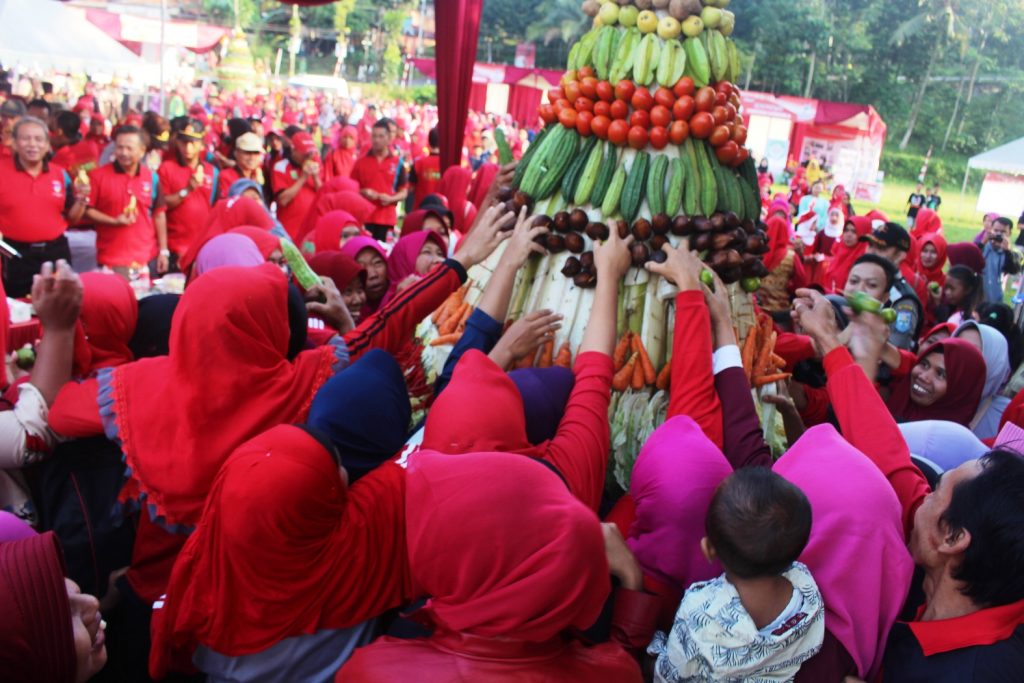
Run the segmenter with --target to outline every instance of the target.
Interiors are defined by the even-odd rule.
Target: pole
[[[166,0],[160,0],[160,12],[161,16],[160,27],[160,55],[159,88],[159,108],[161,115],[166,115],[165,88],[165,35],[166,13]]]
[[[424,28],[426,17],[427,0],[421,0],[420,7],[420,13],[416,52],[416,56],[420,57],[422,54],[424,39]]]

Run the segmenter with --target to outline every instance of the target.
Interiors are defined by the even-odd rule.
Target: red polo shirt
[[[96,165],[100,156],[100,149],[94,141],[84,139],[76,143],[62,147],[55,153],[52,162],[66,169],[73,177],[82,166],[89,170]]]
[[[38,176],[34,177],[24,170],[13,156],[0,157],[0,231],[6,239],[22,242],[44,242],[53,240],[63,235],[68,225],[64,215],[72,195],[70,178],[63,168],[51,163],[43,163],[43,169]]]
[[[425,197],[436,192],[441,179],[439,155],[432,155],[421,158],[415,162],[413,171],[415,175],[415,184],[414,207],[418,208]]]
[[[219,182],[218,199],[227,198],[231,185],[242,178],[238,171],[234,168],[225,168],[220,170],[219,175]],[[251,179],[259,184],[262,189],[263,184],[260,173],[258,177]]]
[[[207,162],[199,161],[203,171],[202,185],[191,191],[177,207],[167,211],[168,248],[171,252],[181,255],[187,251],[199,231],[203,229],[211,211],[212,199],[215,195],[214,174],[214,167]],[[182,165],[175,159],[163,161],[159,169],[158,174],[161,191],[166,195],[175,194],[186,188],[194,172],[193,168]]]
[[[314,178],[308,178],[298,193],[287,206],[277,206],[277,217],[284,228],[294,241],[299,242],[299,233],[306,215],[316,200],[317,193]],[[301,169],[293,164],[289,159],[283,159],[274,164],[271,181],[273,192],[275,197],[296,183],[301,173]]]
[[[158,254],[155,228],[152,216],[154,212],[154,195],[156,199],[156,211],[166,211],[159,196],[163,189],[159,184],[157,174],[141,165],[138,174],[131,176],[122,171],[116,162],[94,169],[90,174],[91,193],[90,206],[109,216],[114,217],[121,215],[128,206],[132,196],[136,197],[137,219],[133,224],[123,226],[97,225],[97,260],[101,265],[129,267],[134,263],[146,264]]]
[[[371,189],[377,192],[392,195],[406,186],[406,179],[404,170],[400,165],[398,156],[390,154],[382,159],[376,157],[371,153],[357,160],[350,176],[359,183],[361,189]],[[393,204],[388,206],[382,206],[375,201],[376,210],[367,218],[367,223],[394,226],[397,222],[397,206]]]

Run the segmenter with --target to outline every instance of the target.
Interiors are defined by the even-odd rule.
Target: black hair
[[[62,111],[56,118],[56,124],[58,129],[71,141],[76,141],[80,136],[81,117],[76,113],[72,111]]]
[[[951,576],[964,584],[961,592],[980,607],[994,607],[1024,600],[1024,460],[1019,453],[1000,449],[989,453],[980,459],[982,470],[976,477],[960,482],[953,490],[949,505],[940,518],[950,536],[964,530],[970,532],[971,540],[958,567]]]
[[[302,294],[298,287],[293,283],[289,283],[288,294],[288,319],[290,334],[287,355],[287,360],[292,360],[305,348],[308,331],[308,316]]]
[[[293,124],[285,128],[284,133],[285,136],[288,140],[298,132],[304,132],[304,129],[300,126]]]
[[[434,148],[439,147],[439,131],[436,126],[430,130],[428,134],[428,143],[429,147]]]
[[[873,254],[864,254],[855,261],[854,267],[861,264],[866,263],[876,265],[882,269],[885,275],[886,281],[886,291],[890,290],[894,283],[898,273],[896,266],[886,258]]]
[[[251,131],[251,127],[249,121],[243,118],[230,118],[227,122],[228,133],[227,136],[227,141],[232,147],[237,139],[242,135]]]
[[[378,120],[373,124],[372,128],[377,129],[382,129],[390,131],[390,126],[391,120],[385,117]]]
[[[121,125],[116,128],[114,132],[113,139],[115,140],[123,135],[130,134],[137,135],[143,147],[148,149],[149,143],[149,136],[144,130],[132,125]]]
[[[51,109],[50,103],[45,100],[41,98],[36,98],[27,103],[27,108],[37,107],[45,109],[49,113]]]
[[[1006,227],[1008,231],[1012,231],[1013,225],[1012,220],[1006,217],[1000,216],[993,221],[994,223],[998,223]]]
[[[1021,333],[1015,322],[1014,312],[1009,306],[1002,302],[994,303],[984,302],[977,310],[978,322],[997,329],[1006,338],[1011,367],[1016,369],[1022,362]]]
[[[710,504],[705,522],[707,536],[725,569],[739,578],[752,579],[779,575],[797,559],[808,542],[811,527],[812,513],[810,504],[805,494],[797,487],[769,469],[757,467],[738,470],[724,481],[717,489]]]
[[[983,295],[983,282],[981,276],[965,265],[954,265],[947,273],[946,277],[955,279],[963,283],[967,290],[966,298],[957,309],[962,311],[965,319],[970,318],[981,302]]]

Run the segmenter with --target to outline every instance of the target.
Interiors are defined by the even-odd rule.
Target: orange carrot
[[[632,339],[632,350],[639,354],[640,362],[643,371],[644,381],[645,385],[651,385],[655,383],[657,376],[647,351],[643,345],[639,335],[634,335]]]
[[[756,377],[767,374],[771,354],[774,347],[777,335],[774,331],[769,333],[762,346],[753,369],[754,377]]]
[[[617,371],[613,377],[612,388],[616,391],[623,392],[628,389],[636,366],[638,362],[638,355],[634,352],[620,370]]]
[[[622,369],[626,363],[627,355],[630,350],[630,339],[633,332],[626,331],[614,349],[613,358],[614,369],[617,371]]]
[[[671,376],[671,362],[667,362],[657,377],[655,385],[658,390],[664,390],[669,388]]]
[[[633,355],[637,357],[637,362],[634,368],[633,374],[631,378],[631,386],[633,389],[638,391],[643,389],[645,385],[643,365],[638,352],[634,352]]]
[[[777,374],[763,375],[754,379],[754,386],[759,387],[779,381],[783,381],[791,377],[791,373],[775,373]]]
[[[742,364],[746,374],[748,381],[750,381],[753,375],[754,359],[756,352],[758,331],[758,327],[751,327],[748,331],[746,339],[744,343],[741,356],[742,360]]]
[[[559,367],[571,368],[572,360],[572,354],[570,345],[568,341],[564,341],[559,350],[553,362],[553,365]]]
[[[773,366],[777,368],[785,368],[787,365],[787,361],[773,351],[771,355],[770,361]]]
[[[532,354],[528,354],[521,359],[515,363],[515,369],[521,369],[530,368],[534,367],[534,360],[535,354],[530,353]]]
[[[446,322],[451,315],[455,304],[453,299],[449,298],[435,312],[432,316],[432,321],[439,330]]]
[[[452,334],[443,335],[434,339],[430,342],[430,346],[453,345],[461,338],[461,334],[457,333],[450,333]]]
[[[538,368],[547,368],[552,367],[554,350],[554,339],[550,339],[544,343],[541,349],[537,365]]]
[[[466,323],[469,317],[474,310],[472,306],[468,304],[464,304],[465,310],[463,313],[456,326],[456,331],[460,333],[464,331]]]
[[[469,305],[468,303],[462,303],[456,311],[448,318],[443,327],[438,330],[442,335],[454,333],[457,328],[458,324]]]

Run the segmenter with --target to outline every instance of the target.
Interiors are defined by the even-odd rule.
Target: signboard
[[[1013,219],[1024,213],[1024,177],[990,172],[985,176],[977,204],[977,211],[985,213],[996,213]]]

